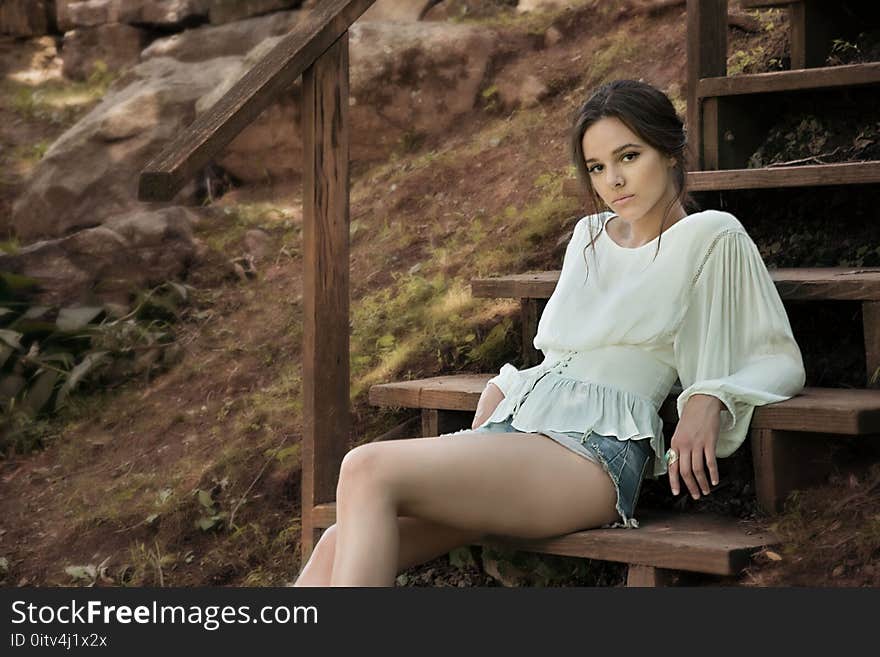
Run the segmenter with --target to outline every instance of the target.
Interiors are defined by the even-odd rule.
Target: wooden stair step
[[[767,8],[773,8],[801,3],[805,0],[741,0],[741,7],[744,9]]]
[[[838,163],[834,164],[770,167],[751,169],[731,169],[688,172],[688,187],[691,192],[770,188],[864,184],[880,183],[880,161],[872,161]],[[565,179],[563,183],[563,192],[565,196],[578,197],[582,195],[578,181],[574,179]]]
[[[806,387],[798,396],[785,401],[756,408],[750,425],[752,429],[769,429],[783,431],[856,435],[880,433],[880,390],[866,389],[847,389]],[[479,398],[492,374],[459,374],[374,385],[369,390],[369,400],[372,406],[466,411],[475,412]],[[661,408],[660,414],[663,421],[672,424],[678,421],[674,395],[670,395]]]
[[[778,543],[778,538],[770,532],[759,530],[755,523],[709,514],[689,514],[645,511],[639,513],[640,528],[634,530],[621,528],[585,530],[547,539],[526,539],[498,536],[487,537],[481,544],[556,555],[611,561],[674,570],[680,570],[719,575],[736,575],[745,567],[754,551]],[[314,506],[313,515],[317,527],[326,528],[335,523],[335,503],[327,503]]]
[[[847,267],[831,267],[827,268],[783,268],[768,270],[783,300],[827,300],[880,301],[880,267],[857,268]],[[558,282],[560,270],[548,271],[471,280],[471,292],[474,297],[496,298],[549,299]]]
[[[880,83],[880,61],[845,65],[804,69],[704,78],[698,81],[697,96],[703,98],[825,89],[874,85]]]

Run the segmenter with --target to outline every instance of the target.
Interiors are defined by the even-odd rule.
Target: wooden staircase
[[[785,7],[790,13],[792,70],[727,77],[727,0],[688,0],[688,125],[699,168],[688,173],[689,192],[874,184],[880,182],[880,161],[746,168],[749,156],[763,140],[780,108],[816,93],[854,93],[880,85],[880,62],[828,67],[824,65],[833,38],[852,38],[869,18],[880,26],[880,3],[807,0],[743,1],[743,7]],[[608,529],[581,532],[542,541],[503,540],[504,544],[528,550],[629,563],[628,585],[660,585],[670,580],[670,571],[679,570],[728,575],[739,573],[755,550],[777,539],[747,523],[708,515],[658,514],[640,510],[638,516],[647,518],[638,530]],[[757,408],[750,426],[756,495],[760,507],[768,513],[779,511],[790,491],[824,481],[829,472],[826,445],[845,436],[869,436],[880,432],[880,390],[808,387],[794,399]],[[866,367],[869,377],[880,368],[880,268],[832,268],[780,268],[770,272],[783,301],[850,300],[862,303]],[[370,402],[378,406],[421,409],[422,436],[433,436],[469,427],[481,393],[492,373],[446,376],[376,385],[370,389]],[[558,281],[559,270],[473,280],[473,296],[521,299],[523,366],[535,365],[543,357],[532,345],[542,311]],[[666,428],[676,424],[675,388],[660,410]],[[564,182],[566,193],[582,196],[575,180]],[[334,516],[332,504],[320,509],[328,525]]]

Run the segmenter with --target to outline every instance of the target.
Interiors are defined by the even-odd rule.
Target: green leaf
[[[159,491],[157,495],[157,500],[156,504],[161,505],[165,503],[169,499],[173,493],[173,489],[167,488]]]
[[[55,409],[58,410],[66,403],[67,396],[72,392],[83,378],[94,368],[108,358],[109,351],[98,351],[87,354],[83,360],[71,370],[66,381],[61,388],[56,399]]]
[[[11,347],[5,344],[0,343],[0,369],[4,366],[9,357],[13,354],[15,350]]]
[[[279,450],[275,456],[279,462],[284,463],[289,460],[294,461],[298,461],[300,454],[300,445],[298,444]]]
[[[56,320],[56,324],[59,330],[66,331],[78,330],[89,324],[105,310],[101,307],[80,306],[82,307],[69,307],[61,309]]]
[[[52,308],[48,306],[33,306],[26,311],[26,312],[22,314],[22,319],[37,319],[41,318],[47,314]]]
[[[216,517],[201,517],[196,522],[196,526],[202,530],[207,531],[214,527],[217,522]]]
[[[4,557],[0,557],[0,575],[5,575],[9,570],[8,560]]]
[[[59,376],[58,372],[51,370],[43,370],[35,376],[35,381],[30,387],[24,400],[25,407],[34,415],[40,412],[48,402],[54,391],[55,385]]]
[[[385,334],[377,340],[377,344],[379,348],[389,348],[393,347],[396,341],[395,337],[391,334]]]
[[[188,292],[187,287],[183,285],[175,282],[169,282],[168,284],[171,288],[175,290],[182,301],[186,302],[188,298]]]
[[[144,519],[144,523],[148,525],[149,525],[153,524],[160,514],[156,513],[154,513],[149,515]]]
[[[91,583],[97,578],[97,571],[94,565],[89,565],[87,566],[70,566],[64,569],[66,573],[75,579],[81,579]]]
[[[21,294],[40,287],[39,282],[35,279],[7,272],[0,272],[0,299],[6,293]]]
[[[70,368],[75,361],[75,356],[68,352],[56,352],[54,353],[48,353],[40,355],[40,362],[45,363],[58,363],[66,368]]]
[[[212,497],[210,491],[199,489],[198,493],[198,497],[200,504],[206,508],[211,509],[213,508],[214,502]]]
[[[15,349],[24,349],[20,343],[20,340],[23,336],[23,334],[15,331],[4,329],[0,329],[0,341]]]

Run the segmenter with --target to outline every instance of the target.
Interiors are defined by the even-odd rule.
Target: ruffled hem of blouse
[[[480,426],[510,418],[511,426],[526,433],[546,430],[562,432],[576,431],[585,434],[591,431],[604,435],[612,435],[621,440],[648,439],[655,454],[653,473],[654,477],[664,473],[666,468],[661,456],[665,451],[662,420],[652,402],[640,396],[601,383],[568,378],[551,371],[544,371],[528,378],[500,402],[493,412]]]

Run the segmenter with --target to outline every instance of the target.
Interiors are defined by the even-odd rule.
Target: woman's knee
[[[342,460],[337,488],[337,499],[341,496],[346,489],[375,485],[379,483],[382,475],[384,458],[383,453],[388,446],[380,443],[369,443],[357,447],[346,453]]]

